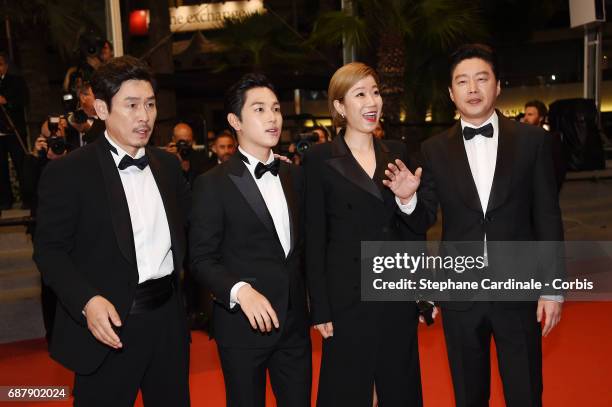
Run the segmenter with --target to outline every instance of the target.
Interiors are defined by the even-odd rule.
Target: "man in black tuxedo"
[[[176,158],[162,150],[146,147],[156,119],[156,106],[153,75],[147,66],[133,57],[126,56],[114,59],[98,69],[92,79],[97,115],[106,122],[107,132],[95,142],[78,149],[61,159],[50,162],[42,175],[39,190],[38,224],[34,241],[34,259],[46,282],[55,292],[59,300],[50,351],[52,357],[75,372],[74,406],[132,406],[141,388],[145,406],[189,406],[188,374],[189,354],[189,339],[179,280],[185,249],[186,220],[190,204],[190,193]]]
[[[192,261],[192,272],[198,281],[210,288],[215,300],[210,334],[216,339],[224,376],[228,406],[265,406],[266,370],[269,374],[278,406],[310,406],[311,378],[311,354],[302,255],[302,220],[303,178],[301,169],[275,159],[272,149],[279,141],[282,125],[279,103],[272,86],[263,75],[248,74],[228,90],[226,97],[227,118],[238,137],[239,151],[228,160],[199,177],[195,182],[192,218],[190,228],[190,250]]]
[[[496,99],[500,92],[500,85],[494,53],[488,46],[471,44],[462,47],[451,56],[449,94],[462,118],[448,130],[423,142],[422,149],[424,163],[417,207],[411,216],[420,216],[429,226],[435,222],[438,203],[441,207],[443,221],[442,241],[483,242],[482,249],[497,241],[563,241],[563,231],[552,159],[550,138],[542,129],[509,120],[495,110]],[[509,407],[542,406],[542,362],[541,337],[547,335],[560,320],[563,297],[542,295],[537,302],[449,302],[441,304],[446,341],[457,406],[488,407],[490,388],[490,336],[495,338],[506,403]],[[542,270],[543,275],[551,270]]]
[[[26,134],[24,108],[28,95],[26,84],[22,78],[9,72],[8,56],[0,51],[0,169],[0,210],[12,208],[14,199],[11,188],[9,175],[8,156],[10,155],[17,174],[22,195],[24,191],[23,178],[23,164],[24,156],[28,153],[25,149],[24,138]],[[24,202],[26,206],[31,202]],[[15,133],[16,129],[20,136]]]

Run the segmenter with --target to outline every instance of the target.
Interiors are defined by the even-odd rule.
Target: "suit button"
[[[353,287],[354,290],[357,291],[358,291],[360,287],[359,288],[359,284],[355,284]]]
[[[350,204],[347,204],[347,209],[352,210],[352,204],[348,203]]]
[[[353,257],[353,261],[355,262],[359,262],[359,258],[357,257]]]
[[[387,233],[389,230],[389,228],[385,227],[383,227],[382,231],[383,233]]]

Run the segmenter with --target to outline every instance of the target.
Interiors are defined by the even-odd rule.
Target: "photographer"
[[[33,150],[24,158],[24,187],[28,192],[32,198],[31,205],[31,216],[34,221],[28,225],[27,233],[33,236],[36,225],[36,216],[38,199],[37,194],[38,186],[41,175],[48,162],[65,156],[72,148],[66,141],[66,132],[67,124],[66,119],[57,116],[51,117],[41,125],[41,134],[35,141]],[[56,298],[54,293],[41,281],[41,297],[43,320],[46,333],[45,336],[49,344],[55,315]]]
[[[24,160],[24,187],[28,195],[32,197],[31,212],[33,217],[35,217],[36,211],[38,181],[43,170],[48,162],[62,157],[75,147],[67,142],[66,135],[67,122],[65,118],[59,116],[51,117],[42,124],[40,136],[36,140],[31,153],[26,156]]]
[[[183,173],[190,186],[191,186],[196,177],[211,168],[212,165],[205,153],[193,149],[194,138],[193,131],[189,125],[185,123],[178,123],[173,130],[172,141],[166,146],[166,150],[170,153],[175,154],[181,163]]]
[[[64,107],[67,114],[67,120],[69,125],[66,130],[66,137],[68,142],[76,147],[81,147],[92,142],[102,135],[103,135],[106,128],[104,122],[97,117],[93,104],[95,100],[90,83],[85,83],[78,89],[78,107],[76,104],[72,105],[66,103]]]
[[[26,134],[24,108],[28,96],[28,92],[24,79],[9,72],[9,60],[7,55],[0,51],[0,210],[11,208],[14,200],[10,183],[8,159],[9,153],[17,174],[22,196],[26,207],[29,203],[23,187],[23,173],[22,169],[25,152],[24,138]]]
[[[299,133],[293,137],[294,142],[289,145],[288,150],[288,155],[289,157],[295,165],[300,165],[302,156],[313,144],[322,144],[330,141],[330,136],[328,130],[322,126],[313,126],[310,132]]]

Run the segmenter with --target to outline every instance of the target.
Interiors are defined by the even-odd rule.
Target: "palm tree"
[[[308,50],[303,47],[299,34],[286,25],[278,16],[270,12],[257,13],[241,17],[225,19],[223,29],[211,39],[222,47],[221,60],[217,66],[216,71],[222,71],[230,68],[243,67],[257,71],[271,65],[282,65],[296,67],[300,66],[305,60],[305,54]]]
[[[353,17],[337,11],[325,13],[320,16],[316,23],[308,43],[312,45],[320,44],[337,45],[343,35],[350,44],[354,44],[361,50],[376,46],[376,68],[381,80],[381,90],[384,100],[384,116],[391,127],[404,119],[412,121],[423,121],[427,109],[444,93],[439,89],[447,87],[441,76],[441,70],[433,64],[440,60],[440,55],[446,55],[449,50],[461,42],[482,36],[484,32],[477,3],[471,0],[354,0],[358,13]],[[390,135],[395,138],[405,138],[405,129],[400,126]],[[405,85],[409,85],[408,93]]]

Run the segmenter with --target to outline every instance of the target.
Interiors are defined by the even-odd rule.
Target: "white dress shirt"
[[[264,173],[260,179],[255,178],[255,169],[259,160],[246,152],[240,147],[237,149],[248,159],[249,163],[243,162],[246,167],[253,178],[262,196],[272,218],[276,231],[286,257],[290,250],[290,224],[288,207],[282,186],[279,176],[275,176],[268,172]],[[230,307],[233,307],[237,302],[237,292],[247,282],[238,282],[232,288],[230,294]],[[272,150],[268,159],[264,164],[270,164],[274,159],[274,155]]]
[[[475,126],[461,119],[461,128],[467,127],[478,128],[491,124],[493,127],[493,135],[490,139],[479,134],[469,140],[463,140],[468,160],[473,179],[477,189],[482,209],[484,214],[486,211],[491,191],[496,165],[497,154],[499,135],[498,115],[494,111],[490,118],[479,126]]]
[[[157,279],[171,274],[174,268],[169,225],[161,196],[149,165],[142,170],[135,166],[131,166],[123,170],[118,170],[126,197],[128,205],[133,233],[138,273],[140,283],[153,279]],[[112,146],[116,148],[117,152],[110,152],[117,167],[121,160],[127,153],[109,137],[106,131],[104,136]],[[141,147],[133,158],[139,158],[145,155],[145,149]]]

